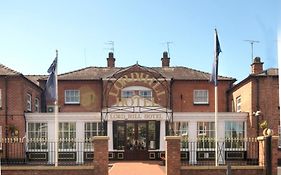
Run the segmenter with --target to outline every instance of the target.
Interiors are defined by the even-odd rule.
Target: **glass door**
[[[135,123],[131,122],[127,122],[126,125],[126,149],[129,150],[134,150],[136,147],[136,143],[137,141],[135,131],[136,131],[135,128]]]
[[[137,127],[138,131],[137,136],[137,149],[140,150],[147,150],[147,123],[137,123]]]

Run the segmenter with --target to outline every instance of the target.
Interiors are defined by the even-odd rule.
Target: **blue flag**
[[[57,65],[57,57],[56,57],[53,62],[50,66],[47,72],[50,73],[50,74],[47,80],[45,88],[46,98],[47,100],[52,101],[56,101],[57,99],[57,91],[56,93],[57,79],[56,73]]]
[[[215,52],[214,61],[212,69],[212,73],[210,77],[210,81],[214,83],[215,86],[219,85],[218,84],[218,58],[221,51],[221,49],[218,37],[217,31],[215,28]]]

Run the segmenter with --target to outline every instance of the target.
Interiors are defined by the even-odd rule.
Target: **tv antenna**
[[[108,48],[107,49],[113,52],[111,53],[114,53],[114,41],[109,41],[104,44],[111,46]]]
[[[167,49],[166,47],[168,53],[168,57],[170,57],[170,45],[174,43],[170,41],[165,42],[162,44],[166,44],[166,45]]]
[[[259,43],[261,41],[253,40],[245,40],[243,41],[247,42],[251,44],[251,57],[253,61],[254,57],[253,54],[254,50],[254,45],[255,43]]]

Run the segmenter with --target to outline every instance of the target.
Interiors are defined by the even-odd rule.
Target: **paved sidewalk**
[[[113,163],[113,165],[111,169],[110,167],[109,174],[110,175],[165,175],[165,166],[160,166],[159,164],[152,162],[116,162],[118,163]]]

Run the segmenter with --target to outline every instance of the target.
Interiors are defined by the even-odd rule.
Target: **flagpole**
[[[215,87],[215,156],[216,154],[215,159],[215,165],[218,166],[218,97],[217,88],[217,84]]]
[[[55,79],[56,83],[54,84],[56,85],[55,89],[56,93],[55,102],[54,119],[55,125],[55,146],[54,144],[55,148],[55,167],[59,166],[58,165],[58,84],[57,73],[58,63],[57,63],[55,71]],[[56,58],[58,58],[58,50],[56,50]]]
[[[217,31],[215,28],[214,41],[214,52],[215,70],[215,83],[214,81],[215,87],[215,166],[218,166],[218,93],[217,89],[218,81],[218,55],[220,51],[220,47],[218,41]]]

